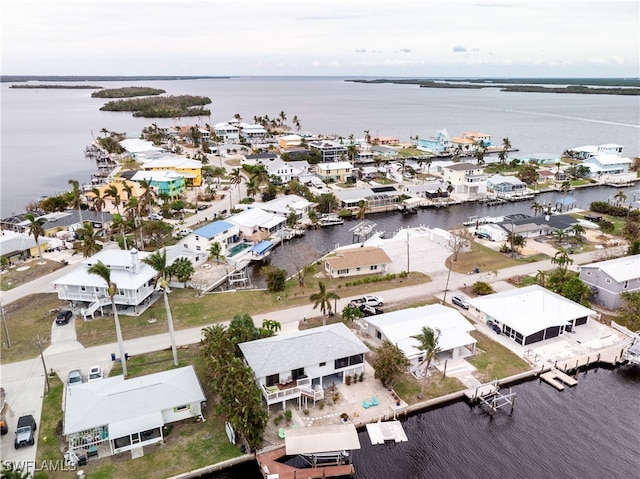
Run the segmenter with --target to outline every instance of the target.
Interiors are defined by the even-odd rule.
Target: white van
[[[175,236],[180,238],[183,237],[184,237],[192,233],[192,229],[188,228],[183,228],[181,229],[175,233]]]

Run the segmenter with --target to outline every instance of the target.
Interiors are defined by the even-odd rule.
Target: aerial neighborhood
[[[556,390],[576,384],[570,373],[595,363],[640,368],[640,192],[637,188],[640,158],[625,158],[622,145],[567,146],[566,151],[523,156],[511,141],[473,130],[449,134],[445,128],[404,141],[384,136],[329,136],[303,131],[298,118],[236,117],[216,124],[188,124],[166,129],[151,123],[134,137],[104,129],[84,154],[97,165],[89,185],[69,180],[70,190],[26,204],[25,210],[0,220],[3,300],[2,376],[17,362],[35,358],[45,364],[45,399],[25,405],[14,385],[3,384],[0,422],[13,443],[2,443],[3,460],[61,460],[96,477],[136,477],[140,457],[152,454],[164,478],[197,469],[207,472],[223,461],[257,461],[265,477],[303,477],[300,470],[277,459],[297,454],[322,467],[322,477],[340,477],[353,472],[348,451],[360,448],[357,431],[367,428],[372,441],[407,440],[398,418],[456,400],[482,406],[492,415],[514,400],[499,387],[537,377]],[[608,190],[608,199],[578,205],[573,195],[578,190]],[[499,205],[504,215],[479,215],[477,210]],[[429,215],[447,216],[446,228]]]

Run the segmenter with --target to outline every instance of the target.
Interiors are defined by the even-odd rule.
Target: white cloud
[[[505,60],[516,59],[518,64],[540,67],[540,75],[545,76],[552,65],[570,65],[573,75],[592,74],[594,65],[617,65],[616,75],[638,76],[640,6],[636,0],[536,0],[500,1],[448,0],[434,8],[429,2],[373,0],[309,0],[302,2],[291,0],[237,0],[230,2],[203,0],[3,0],[0,21],[2,47],[2,69],[4,74],[193,74],[226,75],[243,74],[266,75],[306,74],[320,74],[323,67],[330,69],[327,74],[360,74],[353,70],[364,54],[382,56],[367,67],[370,74],[403,76],[403,68],[424,69],[424,76],[446,75],[456,65],[486,65],[485,75],[504,76]],[[406,62],[408,52],[414,61]]]

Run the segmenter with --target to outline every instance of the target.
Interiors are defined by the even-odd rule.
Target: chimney
[[[132,272],[137,275],[140,271],[140,259],[138,254],[138,250],[136,248],[132,248],[130,251],[131,256],[131,260]]]

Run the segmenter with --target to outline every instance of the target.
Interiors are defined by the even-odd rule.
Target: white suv
[[[378,307],[383,305],[383,300],[381,297],[374,295],[366,295],[362,297],[352,300],[350,304],[357,306],[361,305],[365,305],[374,307]]]
[[[100,366],[93,366],[89,369],[88,378],[88,382],[99,380],[103,378],[103,372]]]

